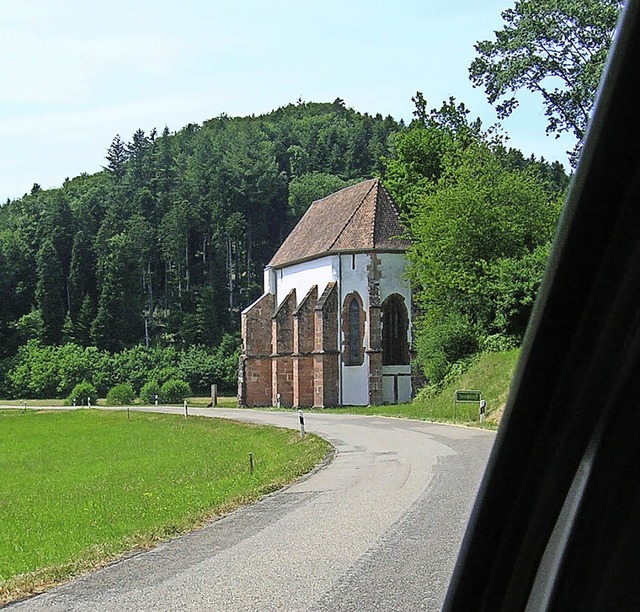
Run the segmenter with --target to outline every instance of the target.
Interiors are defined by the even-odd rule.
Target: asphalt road
[[[387,418],[314,413],[305,415],[306,430],[330,440],[337,451],[333,461],[303,480],[186,536],[162,544],[153,550],[135,555],[32,598],[7,606],[8,610],[58,611],[185,610],[244,611],[309,611],[440,610],[469,512],[494,438],[491,432]],[[298,428],[298,413],[214,409],[192,412]]]

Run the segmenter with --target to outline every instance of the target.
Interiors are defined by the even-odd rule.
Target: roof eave
[[[387,247],[382,248],[365,248],[343,249],[332,251],[330,250],[310,256],[275,264],[270,261],[265,268],[280,269],[326,257],[335,255],[369,253],[397,253],[404,254],[409,249],[406,247],[399,247],[395,248]]]

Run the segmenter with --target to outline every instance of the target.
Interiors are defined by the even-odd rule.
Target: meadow
[[[125,552],[152,546],[157,542],[193,529],[208,519],[255,500],[306,473],[326,455],[330,445],[314,436],[306,436],[302,441],[296,431],[234,423],[225,420],[132,412],[128,421],[126,412],[91,410],[61,411],[0,409],[0,523],[0,603],[47,586],[97,566]],[[253,473],[249,465],[249,452],[253,458]]]

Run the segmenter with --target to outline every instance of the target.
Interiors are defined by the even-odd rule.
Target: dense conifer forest
[[[438,110],[427,111],[423,97],[417,94],[415,118],[409,127],[389,116],[363,114],[349,108],[339,99],[331,103],[298,102],[261,116],[231,118],[224,115],[199,125],[191,124],[175,133],[139,130],[129,137],[115,136],[106,153],[104,170],[67,179],[59,189],[42,190],[36,183],[30,193],[0,206],[0,352],[2,380],[0,395],[65,395],[85,377],[102,391],[130,376],[103,362],[101,382],[96,383],[86,363],[62,382],[61,365],[44,386],[35,384],[34,362],[79,359],[95,363],[101,359],[147,359],[148,375],[158,381],[192,371],[192,385],[203,390],[214,375],[232,387],[239,334],[240,311],[262,293],[263,267],[313,200],[362,179],[380,175],[402,208],[407,228],[414,241],[411,275],[423,313],[416,332],[417,355],[430,379],[442,378],[451,365],[493,338],[507,343],[520,339],[544,264],[567,178],[562,167],[509,150],[501,138],[470,119],[464,106],[451,99]],[[139,373],[134,386],[142,386],[145,376]],[[209,355],[210,365],[193,365]]]

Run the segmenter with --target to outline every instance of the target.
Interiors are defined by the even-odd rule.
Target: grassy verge
[[[105,562],[128,550],[147,547],[158,541],[194,528],[206,519],[258,498],[309,471],[326,453],[329,445],[313,435],[301,440],[296,432],[268,427],[246,425],[223,420],[155,414],[132,413],[128,422],[126,413],[85,410],[67,412],[0,410],[0,431],[3,435],[0,465],[0,603],[60,581]],[[254,456],[254,472],[249,471],[249,452]]]
[[[41,407],[45,406],[50,407],[56,407],[65,405],[65,399],[0,399],[0,406],[12,406]],[[207,407],[212,398],[203,396],[201,397],[193,397],[187,398],[188,406],[201,407]],[[218,397],[218,407],[227,408],[233,408],[237,407],[237,398],[234,396],[226,396],[222,397]],[[105,406],[107,401],[103,398],[97,400],[97,406]],[[136,400],[132,405],[145,405]]]
[[[237,408],[237,397],[233,396],[227,396],[221,397],[220,395],[217,399],[217,407],[224,408]],[[189,406],[200,407],[207,407],[212,398],[208,397],[193,397],[188,399]]]
[[[434,397],[423,399],[419,398],[408,404],[341,408],[331,409],[332,412],[378,415],[426,420],[479,425],[478,404],[458,404],[454,420],[453,393],[458,389],[469,389],[480,390],[487,404],[487,427],[495,426],[494,416],[506,400],[510,383],[518,354],[518,350],[481,354],[477,361],[457,380],[447,385]]]

